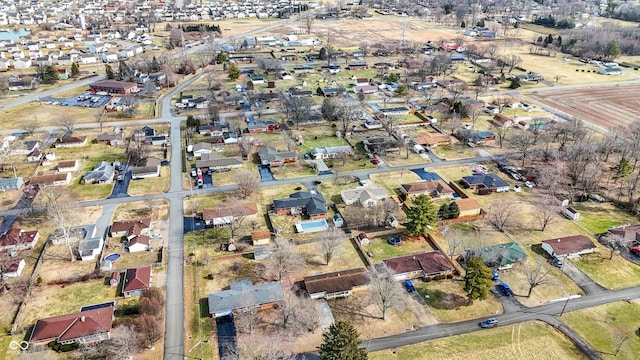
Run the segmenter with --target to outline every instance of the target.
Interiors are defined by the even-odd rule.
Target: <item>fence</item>
[[[24,327],[20,329],[17,329],[18,321],[26,303],[28,300],[31,293],[31,286],[35,283],[37,283],[37,280],[39,269],[44,259],[44,255],[49,245],[49,241],[46,241],[42,249],[37,261],[35,265],[29,281],[27,287],[25,294],[13,318],[12,324],[9,333],[12,335],[23,333],[27,331],[31,326]]]

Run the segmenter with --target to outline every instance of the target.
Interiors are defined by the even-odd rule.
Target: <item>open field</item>
[[[573,116],[606,130],[618,127],[628,127],[632,122],[640,120],[640,116],[637,110],[640,106],[640,100],[636,95],[640,90],[640,85],[632,85],[628,86],[622,85],[602,87],[592,87],[580,89],[556,90],[528,94],[533,98],[545,103]]]
[[[36,102],[29,103],[1,110],[0,114],[3,120],[0,126],[0,130],[21,129],[24,123],[24,119],[33,119],[38,122],[38,126],[54,126],[59,125],[62,119],[70,118],[74,119],[77,123],[88,123],[95,122],[98,111],[96,109],[62,106],[40,104]]]
[[[638,315],[640,311],[640,306],[637,301],[629,303],[621,301],[604,305],[567,313],[562,316],[561,320],[565,322],[584,338],[606,359],[636,359],[640,351],[640,338],[637,331],[638,327]],[[620,352],[616,355],[616,346],[625,338],[620,348]]]
[[[456,360],[472,359],[477,360],[491,360],[497,357],[524,360],[551,359],[587,359],[584,355],[562,334],[546,324],[538,322],[528,322],[510,326],[484,330],[469,334],[450,337],[398,348],[394,352],[386,350],[369,354],[369,360],[413,360],[424,359],[427,353],[429,359]]]
[[[626,224],[632,224],[637,223],[638,219],[624,210],[617,208],[613,203],[598,203],[590,201],[574,204],[571,206],[580,212],[581,216],[576,222],[594,234],[600,234],[606,232],[609,228]]]
[[[369,177],[376,185],[385,188],[389,194],[398,195],[400,194],[399,189],[402,184],[406,184],[415,182],[421,180],[421,179],[418,175],[411,171],[404,170],[399,172],[391,172],[376,174],[371,174]]]

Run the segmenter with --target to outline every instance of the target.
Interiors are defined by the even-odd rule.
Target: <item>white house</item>
[[[19,69],[27,69],[31,67],[32,66],[32,62],[31,59],[27,58],[19,58],[14,60],[14,68]]]
[[[363,207],[367,207],[376,206],[380,201],[384,201],[387,197],[387,193],[385,189],[377,187],[359,187],[355,189],[350,189],[341,191],[341,197],[343,201],[346,205],[359,204]]]
[[[596,246],[591,239],[583,235],[574,235],[565,237],[546,240],[543,241],[541,245],[542,249],[546,251],[549,255],[559,257],[565,257],[569,258],[578,257],[581,255],[595,252]]]
[[[9,259],[0,261],[0,275],[3,277],[10,277],[14,278],[20,276],[20,275],[26,264],[25,260],[22,258],[18,259]]]
[[[150,249],[150,240],[149,236],[143,235],[135,235],[128,239],[127,248],[128,252],[132,253],[136,252],[147,251]]]

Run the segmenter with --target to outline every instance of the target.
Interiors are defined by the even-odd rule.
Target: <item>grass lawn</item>
[[[468,301],[463,289],[464,282],[460,280],[442,280],[426,282],[419,280],[414,280],[414,285],[433,313],[441,322],[448,323],[490,316],[499,314],[503,312],[502,304],[492,295],[487,299],[483,301],[477,300],[468,306]]]
[[[388,164],[392,166],[420,164],[425,164],[431,162],[429,158],[423,158],[419,155],[409,149],[403,148],[398,152],[392,153],[387,154],[382,157],[384,161]]]
[[[499,356],[500,358],[526,360],[549,359],[587,359],[584,355],[576,348],[570,340],[550,326],[540,322],[527,322],[514,325],[485,330],[463,335],[449,337],[394,349],[396,351],[385,350],[368,354],[370,360],[412,360],[425,359],[427,353],[429,359],[440,359],[444,360],[459,359],[492,360]]]
[[[22,129],[25,119],[35,119],[39,127],[48,126],[54,126],[59,125],[61,120],[67,118],[72,118],[78,123],[88,123],[95,122],[98,109],[84,108],[67,106],[47,105],[35,101],[29,103],[9,108],[2,109],[2,116],[3,120],[0,126],[0,130],[18,129]]]
[[[597,203],[590,201],[585,201],[587,202],[577,203],[571,206],[580,212],[581,218],[575,222],[581,225],[594,234],[600,234],[606,232],[609,228],[626,224],[630,224],[637,223],[637,218],[618,208],[611,203]]]
[[[121,204],[114,210],[113,221],[119,221],[148,217],[150,216],[152,220],[166,220],[168,217],[168,200],[153,200],[130,202]],[[153,223],[151,227],[155,227]]]
[[[634,286],[640,284],[640,266],[634,264],[618,255],[614,255],[613,259],[609,261],[609,250],[605,248],[601,245],[597,243],[598,247],[597,252],[585,255],[576,260],[571,260],[575,265],[593,280],[603,286],[610,289],[619,289]]]
[[[321,245],[318,243],[299,245],[296,248],[305,260],[305,267],[303,272],[296,274],[295,281],[302,280],[303,276],[308,276],[320,273],[325,273],[357,268],[361,268],[365,266],[355,249],[354,245],[349,239],[345,237],[342,250],[330,260],[329,265],[325,265],[325,260],[321,255]]]
[[[315,176],[318,172],[308,164],[303,161],[298,161],[295,163],[287,164],[284,166],[271,168],[272,173],[274,178],[279,180],[288,179],[298,178],[302,177]]]
[[[418,175],[411,171],[404,171],[395,172],[391,172],[376,174],[372,174],[369,176],[371,180],[375,182],[379,186],[385,188],[389,194],[400,195],[399,189],[401,184],[412,183],[421,180],[421,179]]]
[[[196,266],[185,266],[184,273],[184,300],[185,348],[190,350],[199,339],[200,331],[202,335],[202,340],[209,339],[209,341],[201,341],[200,345],[193,350],[198,355],[203,354],[205,359],[210,359],[217,358],[218,353],[216,336],[215,321],[208,316],[206,303],[201,301],[201,299],[206,299],[208,292],[202,288],[202,284],[207,280],[202,280],[202,268],[198,268],[198,275],[201,279],[196,279]],[[201,286],[200,291],[200,298],[198,298],[198,292],[197,281]]]
[[[617,302],[567,313],[562,316],[561,320],[566,323],[585,339],[606,359],[636,359],[640,353],[640,338],[637,333],[638,325],[638,314],[640,314],[640,306],[637,301],[630,304],[626,302]],[[617,345],[621,340],[626,338],[616,358],[615,354]]]
[[[452,145],[446,145],[435,147],[430,150],[438,157],[444,160],[458,159],[463,158],[467,158],[471,157],[476,156],[474,149],[453,139],[452,141]]]
[[[344,190],[354,189],[357,187],[362,186],[352,177],[342,177],[338,179],[323,180],[321,184],[317,185],[317,187],[326,200],[330,203],[332,202],[336,204],[342,204],[341,192]]]
[[[306,127],[292,133],[300,133],[304,138],[304,142],[300,145],[299,149],[301,153],[309,153],[313,148],[320,147],[347,146],[349,145],[344,138],[337,138],[335,135],[335,129],[325,125],[316,125],[312,126]]]
[[[170,187],[170,166],[163,166],[160,170],[160,176],[158,177],[142,179],[138,179],[130,181],[128,189],[128,195],[135,196],[151,194],[163,193],[168,191]]]
[[[385,236],[370,238],[371,244],[364,247],[364,251],[374,253],[373,262],[378,263],[384,259],[418,253],[433,251],[434,249],[424,240],[417,238],[410,238],[404,235],[401,235],[402,240],[400,244],[395,246],[388,244],[387,240],[389,236]],[[400,236],[399,234],[392,236]]]

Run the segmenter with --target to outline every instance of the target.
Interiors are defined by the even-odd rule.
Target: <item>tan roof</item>
[[[112,233],[116,232],[127,231],[127,235],[140,235],[141,230],[149,228],[151,223],[151,218],[145,218],[141,219],[122,221],[117,221],[112,224],[111,229]]]
[[[432,146],[444,143],[447,143],[451,141],[450,135],[444,135],[446,134],[427,132],[420,132],[415,140],[416,144]]]
[[[477,209],[481,208],[481,206],[478,201],[472,198],[467,198],[465,199],[456,199],[455,201],[458,205],[460,211],[464,211]]]
[[[501,113],[497,114],[496,114],[493,119],[493,122],[502,126],[509,122],[513,122],[513,119],[510,117]]]
[[[370,280],[368,272],[363,268],[359,268],[357,269],[352,269],[312,276],[305,277],[304,280],[305,285],[309,294],[324,292],[329,294],[352,290],[355,287],[363,286],[369,284]]]
[[[216,218],[232,216],[245,216],[257,214],[258,210],[257,207],[257,203],[251,202],[252,203],[234,204],[229,204],[221,205],[217,207],[213,208],[203,208],[203,220],[211,220]]]
[[[254,241],[259,240],[266,239],[270,238],[270,231],[267,229],[263,229],[259,230],[256,230],[251,233],[252,240]]]
[[[30,338],[30,342],[36,342],[50,340],[67,341],[91,335],[97,333],[102,333],[109,332],[112,326],[114,310],[114,306],[108,306],[74,313],[47,318],[37,320]]]
[[[47,185],[55,183],[55,182],[64,181],[66,182],[71,173],[58,173],[60,174],[42,175],[38,175],[30,177],[30,185]]]
[[[67,168],[76,166],[77,162],[77,160],[69,160],[65,161],[59,161],[58,164],[58,168]]]
[[[596,247],[592,240],[586,236],[582,235],[576,235],[559,238],[546,240],[542,242],[547,244],[552,248],[556,255],[562,256],[565,255],[569,255],[578,253],[584,250],[591,249]]]

